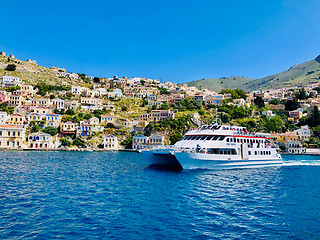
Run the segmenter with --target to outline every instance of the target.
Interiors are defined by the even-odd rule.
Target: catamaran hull
[[[216,170],[224,169],[228,169],[251,168],[255,168],[275,166],[281,166],[283,162],[281,157],[270,158],[262,159],[256,159],[244,160],[239,158],[237,159],[215,159],[209,158],[208,154],[178,152],[173,153],[183,169],[218,169]]]
[[[145,159],[149,161],[150,165],[160,165],[177,168],[183,169],[182,168],[180,164],[175,157],[169,150],[165,150],[159,151],[160,150],[155,151],[151,150],[147,150],[145,151],[141,151],[142,154]]]

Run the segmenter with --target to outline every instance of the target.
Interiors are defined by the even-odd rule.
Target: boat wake
[[[285,167],[296,166],[320,166],[320,160],[316,160],[312,161],[308,160],[301,160],[299,161],[287,161],[283,162],[283,166]]]

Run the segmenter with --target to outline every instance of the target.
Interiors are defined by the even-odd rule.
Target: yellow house
[[[23,142],[25,139],[25,128],[21,127],[22,126],[3,124],[5,125],[0,125],[0,148],[6,148],[15,149],[22,148],[23,146]]]
[[[283,134],[279,135],[279,142],[283,143],[286,142],[292,141],[296,141],[298,140],[298,136],[294,133],[287,132],[285,133],[281,133]]]
[[[116,125],[117,119],[114,115],[101,115],[101,125],[108,125],[106,124],[110,123],[114,125]]]
[[[26,120],[25,116],[24,116],[20,114],[13,114],[9,116],[7,120],[7,123],[10,124],[21,125],[25,124]]]

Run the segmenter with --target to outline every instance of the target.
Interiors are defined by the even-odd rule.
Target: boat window
[[[232,155],[237,155],[236,150],[234,149],[231,150]]]
[[[225,136],[220,136],[218,140],[221,141],[223,141],[225,138]]]
[[[218,139],[220,137],[218,136],[213,136],[211,140],[215,140],[214,141]]]
[[[207,137],[203,136],[202,136],[198,139],[201,140],[203,140]]]
[[[229,142],[229,138],[228,139],[227,137],[226,142]]]
[[[205,140],[211,140],[212,136],[207,136]]]
[[[240,139],[241,143],[243,143],[243,139]]]
[[[255,155],[257,155],[257,151],[255,151]]]
[[[198,136],[193,140],[199,140],[200,137]]]
[[[248,151],[248,155],[251,155],[251,151]]]

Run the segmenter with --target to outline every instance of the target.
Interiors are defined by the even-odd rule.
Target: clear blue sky
[[[37,60],[40,65],[65,67],[69,72],[83,72],[90,76],[110,77],[114,75],[131,77],[143,76],[181,83],[204,78],[218,78],[224,76],[243,76],[255,78],[262,77],[288,69],[290,66],[313,59],[320,54],[320,0],[270,0],[266,1],[252,0],[225,0],[199,0],[195,1],[181,0],[172,0],[152,1],[148,0],[86,1],[33,1],[17,0],[1,2],[1,33],[0,50],[24,60],[28,58]]]

